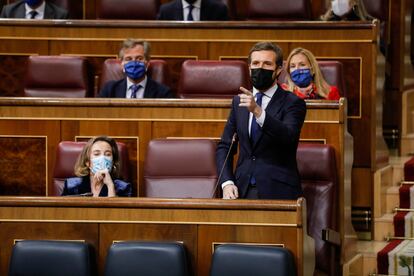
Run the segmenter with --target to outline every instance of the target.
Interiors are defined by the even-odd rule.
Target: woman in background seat
[[[131,196],[131,186],[130,184],[118,179],[120,171],[120,162],[118,148],[114,139],[104,136],[101,136],[90,139],[83,149],[77,160],[74,168],[76,177],[66,179],[64,185],[62,196],[70,195],[91,196],[98,197]]]
[[[324,14],[320,16],[320,19],[324,21],[358,21],[362,20],[363,21],[367,20],[371,21],[371,20],[375,19],[367,13],[363,0],[331,0],[329,6],[327,10]]]
[[[302,99],[316,99],[337,100],[340,98],[340,94],[336,86],[332,86],[327,83],[322,74],[315,57],[310,51],[303,48],[297,48],[292,51],[288,57],[286,65],[287,77],[287,84],[281,84],[282,88],[286,90],[291,91]]]

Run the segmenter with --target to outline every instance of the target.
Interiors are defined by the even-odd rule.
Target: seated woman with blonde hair
[[[373,17],[368,14],[365,8],[364,4],[362,0],[332,0],[325,14],[320,17],[322,21],[356,21],[363,20],[361,21],[369,20],[373,20]]]
[[[121,180],[117,179],[121,170],[119,154],[117,145],[114,139],[104,136],[100,136],[91,139],[87,142],[77,160],[74,168],[76,177],[66,179],[64,185],[62,196],[71,195],[89,195],[97,197],[131,196],[132,193],[130,184]]]
[[[310,51],[303,48],[296,48],[289,54],[287,61],[287,84],[281,84],[282,88],[286,90],[291,91],[302,99],[316,99],[337,100],[341,97],[336,86],[329,85],[325,80],[314,56]]]

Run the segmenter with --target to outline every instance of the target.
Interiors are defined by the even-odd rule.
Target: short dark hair
[[[130,49],[140,45],[144,48],[144,56],[147,61],[150,61],[151,51],[150,43],[146,41],[143,40],[133,39],[130,38],[123,41],[122,46],[119,52],[119,57],[122,61],[124,56],[124,52],[126,49]]]
[[[250,66],[251,60],[251,56],[253,52],[260,51],[264,51],[268,50],[273,51],[276,55],[276,61],[275,61],[277,66],[282,67],[283,65],[283,52],[281,48],[277,45],[271,42],[259,42],[255,44],[250,50],[248,58],[248,63]]]

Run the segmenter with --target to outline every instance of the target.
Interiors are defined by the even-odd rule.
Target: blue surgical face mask
[[[310,69],[308,68],[306,69],[297,69],[294,71],[290,73],[291,78],[294,83],[299,87],[303,88],[309,86],[310,84],[313,80],[313,76]]]
[[[31,7],[34,7],[42,3],[44,1],[42,0],[25,0],[26,4],[27,4]]]
[[[134,80],[142,78],[145,74],[146,70],[145,65],[143,62],[137,61],[130,61],[124,65],[124,69],[125,73],[129,78]]]
[[[101,155],[91,159],[92,165],[91,170],[93,174],[94,174],[99,171],[107,169],[105,170],[111,171],[113,162],[112,157],[104,156],[105,155]]]

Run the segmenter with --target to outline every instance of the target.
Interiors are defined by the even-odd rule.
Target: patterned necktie
[[[255,143],[260,135],[261,131],[261,129],[257,122],[255,117],[253,115],[251,126],[250,138],[253,145]],[[261,106],[262,104],[263,93],[258,92],[257,94],[256,92],[256,102],[258,106]]]
[[[137,98],[137,93],[138,91],[141,87],[141,85],[134,84],[133,86],[132,84],[130,88],[132,93],[131,94],[131,98]]]
[[[30,18],[31,19],[35,19],[35,18],[38,14],[39,13],[35,10],[33,10],[29,12]]]
[[[194,21],[192,13],[194,7],[191,3],[189,6],[189,10],[187,18],[187,21]]]

